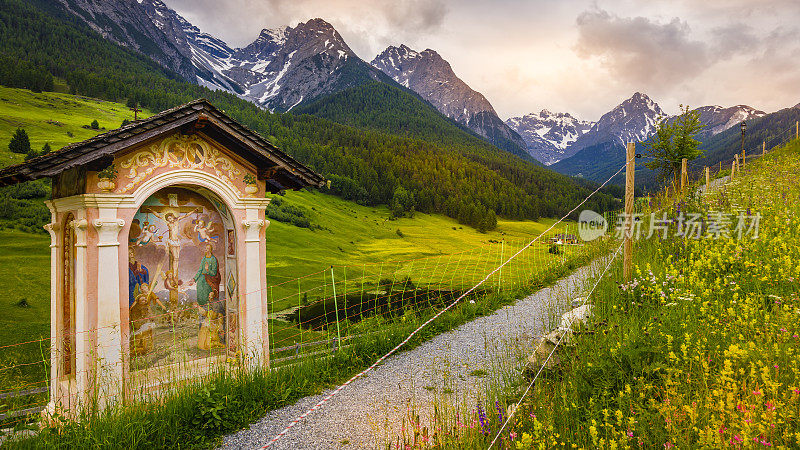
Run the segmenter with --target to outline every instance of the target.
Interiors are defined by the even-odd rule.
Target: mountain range
[[[700,115],[700,121],[705,127],[695,136],[698,140],[703,141],[711,137],[740,124],[741,122],[766,116],[768,113],[756,109],[746,105],[739,105],[727,108],[716,106],[705,106],[695,109]],[[674,121],[674,118],[669,119]]]
[[[445,116],[499,147],[517,155],[527,155],[523,139],[500,119],[487,99],[456,76],[449,63],[433,50],[416,52],[403,45],[396,47],[390,46],[369,64],[356,55],[333,26],[318,17],[297,25],[263,30],[253,42],[241,48],[231,48],[222,40],[202,31],[159,0],[57,0],[67,9],[108,39],[145,54],[164,66],[175,70],[186,80],[211,88],[231,92],[271,111],[289,111],[301,105],[307,105],[328,95],[375,81],[404,87],[416,93]]]
[[[654,135],[657,123],[662,120],[673,121],[676,117],[665,114],[661,107],[644,93],[637,92],[602,116],[597,122],[580,121],[568,113],[553,113],[546,110],[508,119],[506,123],[523,136],[530,154],[555,170],[566,174],[583,176],[600,182],[607,173],[606,167],[611,161],[615,164],[623,159],[624,147],[626,142],[645,142]],[[705,106],[694,109],[700,113],[700,121],[705,127],[695,138],[704,141],[743,122],[763,117],[766,113],[746,105],[738,105],[733,107]]]
[[[658,104],[639,91],[594,121],[582,120],[568,113],[545,110],[502,121],[485,96],[473,89],[457,76],[448,62],[434,50],[416,51],[405,45],[389,46],[368,63],[356,55],[333,26],[322,19],[312,19],[294,26],[262,30],[253,42],[241,48],[232,48],[222,40],[202,31],[159,0],[32,0],[36,3],[58,5],[108,40],[146,56],[163,67],[165,71],[191,83],[235,95],[270,111],[306,113],[347,125],[446,144],[450,138],[470,146],[465,131],[517,156],[538,161],[564,174],[601,181],[607,166],[621,157],[625,141],[643,142],[651,137],[659,120],[669,119]],[[742,121],[763,117],[766,113],[745,105],[731,107],[705,106],[698,109],[706,126],[700,138],[707,141]],[[72,83],[92,83],[82,75],[72,74],[83,78]]]
[[[467,127],[501,148],[508,148],[510,143],[524,149],[526,144],[520,135],[514,131],[499,118],[493,107],[485,96],[471,88],[454,73],[450,64],[435,51],[430,49],[418,52],[404,45],[398,47],[390,46],[374,58],[371,64],[385,73],[401,85],[412,90],[434,106],[444,115]]]
[[[215,54],[216,60],[252,61],[246,54],[270,60],[266,67],[280,60],[302,63],[300,55],[310,47],[316,61],[325,62],[313,49],[320,44],[329,50],[336,44],[307,35],[332,30],[323,20],[313,20],[293,27],[262,33],[256,44],[234,50],[177,20],[171,21],[167,10],[154,8],[162,4],[146,0],[62,0],[14,0],[2,0],[0,8],[0,84],[10,87],[45,90],[66,89],[73,94],[139,106],[155,113],[203,97],[236,120],[330,180],[330,192],[345,199],[368,205],[390,204],[402,189],[413,195],[416,212],[444,214],[484,231],[496,227],[497,217],[532,220],[563,215],[596,188],[596,184],[558,174],[535,163],[522,147],[515,153],[499,149],[462,124],[444,115],[417,93],[401,85],[375,67],[349,55],[340,69],[339,86],[332,86],[333,92],[303,100],[286,113],[277,107],[271,111],[245,97],[243,93],[266,81],[258,78],[240,92],[208,88],[197,74],[207,74],[196,56]],[[184,46],[169,36],[185,34],[190,55],[190,72],[173,70],[150,55],[164,55],[160,45],[170,41],[174,50]],[[335,77],[314,63],[309,68],[320,78],[301,78],[310,74],[299,73],[280,80],[279,96],[298,77],[311,82],[293,84],[309,92]],[[616,191],[606,190],[591,197],[586,205],[600,211],[617,208]],[[261,70],[217,72],[235,84]],[[134,28],[143,25],[142,17],[151,19],[159,43]],[[109,30],[135,38],[137,45],[124,45],[109,37]],[[118,18],[119,11],[140,14],[138,18]],[[126,8],[108,9],[111,3],[124,3]],[[346,83],[357,76],[363,77],[347,88]]]
[[[521,135],[525,142],[527,150],[532,156],[546,165],[552,164],[566,157],[565,152],[568,147],[593,127],[594,122],[580,120],[567,113],[554,113],[545,109],[538,113],[532,113],[517,117],[513,117],[506,120],[506,124]]]

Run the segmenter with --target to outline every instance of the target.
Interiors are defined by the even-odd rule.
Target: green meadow
[[[325,337],[325,331],[301,330],[278,313],[332,298],[335,288],[338,296],[361,294],[378,296],[413,286],[429,289],[466,289],[482,279],[503,260],[520,250],[525,243],[548,228],[555,221],[547,219],[536,222],[499,220],[495,230],[484,234],[444,216],[419,213],[396,219],[386,206],[362,206],[319,191],[298,191],[275,196],[270,211],[291,211],[290,215],[271,219],[267,234],[267,254],[268,298],[271,317],[270,326],[273,348],[290,345],[299,340],[306,342]],[[133,115],[125,105],[59,93],[35,93],[25,90],[0,87],[0,166],[21,162],[24,156],[10,153],[6,145],[16,127],[27,129],[34,150],[49,142],[53,150],[118,126]],[[38,340],[49,337],[49,238],[45,233],[35,234],[6,229],[0,232],[0,346]],[[580,246],[564,246],[561,255],[549,254],[546,238],[523,252],[515,262],[487,280],[485,287],[511,289],[529,281],[523,274],[546,272],[547,265],[562,262]],[[30,343],[16,350],[0,349],[0,363],[11,365],[39,361],[48,354],[47,341]],[[46,367],[41,363],[24,366],[17,374],[0,374],[0,379],[44,379]],[[93,120],[98,120],[101,130],[84,128]],[[295,226],[289,219],[302,218],[303,226]],[[550,233],[565,231],[563,223]]]
[[[538,221],[499,221],[496,230],[482,234],[445,216],[416,213],[411,217],[394,219],[386,206],[372,207],[362,206],[319,192],[300,191],[274,197],[280,199],[282,207],[290,205],[300,210],[310,223],[310,228],[302,228],[272,219],[267,232],[267,274],[271,288],[270,295],[272,307],[278,311],[298,304],[298,291],[312,298],[326,296],[326,292],[308,291],[314,287],[331,284],[330,266],[334,266],[333,277],[337,284],[346,280],[346,289],[357,289],[386,278],[410,278],[416,284],[421,282],[453,285],[454,281],[468,283],[484,272],[492,262],[499,263],[503,256],[508,257],[535,236],[546,230],[554,221],[549,219]],[[468,272],[453,280],[443,275],[443,270],[455,271],[457,267]],[[547,247],[543,244],[526,251],[526,255],[536,252],[538,258],[547,255]],[[562,223],[551,233],[563,232],[566,225]]]
[[[24,128],[30,137],[31,148],[38,151],[47,143],[55,150],[71,143],[79,142],[111,129],[118,128],[124,119],[133,120],[133,113],[123,104],[66,94],[51,92],[34,93],[28,90],[11,88],[0,86],[0,167],[22,162],[25,155],[9,153],[7,145],[16,128]],[[89,125],[94,120],[98,121],[100,129],[96,130],[83,127]],[[141,117],[146,117],[150,114],[144,111]]]
[[[334,266],[334,281],[341,294],[360,288],[363,282],[366,290],[380,280],[410,276],[413,283],[437,281],[440,285],[466,283],[482,278],[502,256],[508,257],[525,242],[545,230],[553,221],[531,222],[499,221],[497,230],[484,234],[443,216],[416,213],[413,218],[391,219],[391,212],[385,207],[364,207],[322,192],[289,192],[281,198],[285,204],[291,204],[306,211],[312,225],[322,227],[312,230],[273,220],[267,230],[267,272],[271,313],[298,305],[298,290],[307,295],[309,303],[332,295],[330,266]],[[0,316],[0,345],[28,341],[49,335],[49,250],[50,238],[45,234],[33,234],[4,229],[0,234]],[[537,254],[535,262],[560,259],[547,253],[547,246],[542,244],[525,251],[525,255]],[[519,276],[513,273],[519,265],[513,265],[505,277]]]

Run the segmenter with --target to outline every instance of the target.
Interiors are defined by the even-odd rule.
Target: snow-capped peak
[[[766,112],[751,107],[746,105],[738,105],[726,108],[718,105],[702,106],[694,110],[700,113],[700,122],[705,126],[697,137],[701,140],[719,133],[739,124],[743,121],[765,116]],[[669,119],[674,120],[676,116],[674,116]]]
[[[530,113],[523,116],[509,118],[505,123],[522,136],[526,143],[528,151],[533,157],[547,165],[554,163],[563,158],[564,150],[592,127],[593,122],[580,120],[567,113],[554,113],[547,109],[543,109],[538,113]]]

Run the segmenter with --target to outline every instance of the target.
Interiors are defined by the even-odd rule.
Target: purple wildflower
[[[500,400],[496,401],[495,405],[498,412],[498,422],[502,424],[504,421],[503,414],[503,410],[499,402],[499,401]]]
[[[485,412],[479,402],[478,406],[477,404],[477,409],[480,423],[482,432],[482,434],[487,435],[489,432],[488,423]]]

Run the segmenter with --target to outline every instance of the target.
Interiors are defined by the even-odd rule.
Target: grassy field
[[[28,90],[11,88],[0,86],[0,167],[21,162],[25,155],[14,154],[8,151],[7,145],[16,128],[26,129],[31,142],[31,148],[38,151],[48,142],[54,150],[71,143],[82,141],[102,132],[119,127],[124,119],[133,120],[133,113],[125,105],[96,99],[52,92],[34,93]],[[98,121],[100,129],[96,130],[85,128],[94,120]],[[140,117],[148,117],[147,111],[140,113]]]
[[[499,263],[503,251],[506,258],[525,241],[543,231],[551,222],[516,222],[500,221],[497,230],[483,234],[445,217],[418,213],[412,218],[389,220],[390,213],[386,207],[363,207],[327,194],[306,192],[289,192],[281,199],[285,202],[307,210],[311,223],[324,228],[312,230],[273,220],[267,231],[267,269],[269,288],[270,311],[275,312],[299,305],[298,290],[306,295],[306,304],[331,297],[333,288],[329,266],[335,265],[336,287],[342,295],[360,289],[368,290],[380,280],[397,279],[408,276],[416,283],[433,281],[450,286],[467,284],[486,274],[492,263]],[[0,312],[0,345],[29,341],[49,335],[49,236],[11,231],[0,231]],[[271,331],[279,339],[272,341],[275,346],[292,345],[284,337],[297,335],[284,329],[288,324],[282,321],[272,321]],[[557,261],[561,259],[547,254],[547,246],[541,245],[527,251]],[[38,345],[27,345],[26,353],[38,356]],[[506,273],[506,277],[522,275],[511,275],[524,266],[514,265]]]
[[[484,234],[444,216],[417,213],[412,217],[394,219],[386,206],[364,207],[318,191],[299,191],[276,197],[274,208],[294,207],[311,225],[305,229],[273,218],[267,232],[267,271],[273,348],[290,345],[299,340],[322,339],[327,334],[311,330],[302,331],[276,314],[291,308],[331,299],[335,287],[342,296],[359,292],[380,296],[401,281],[432,289],[460,289],[479,281],[494,267],[552,224],[553,220],[531,221],[499,221],[496,230]],[[83,127],[96,119],[102,128],[114,128],[133,115],[124,105],[58,93],[35,93],[25,90],[0,87],[0,166],[20,162],[24,156],[10,153],[5,146],[15,129],[21,127],[27,130],[35,150],[47,142],[55,149],[90,137],[102,131]],[[49,238],[46,234],[31,234],[0,229],[0,321],[0,346],[36,340],[49,336]],[[531,248],[513,264],[495,275],[486,285],[511,289],[521,283],[534,266],[562,261],[577,250],[576,246],[564,246],[565,252],[560,255],[548,254],[548,245],[542,244]],[[33,342],[15,351],[0,351],[3,364],[30,363],[47,353],[47,343]],[[47,368],[40,364],[28,364],[11,378],[40,379]],[[564,223],[552,232],[564,232]]]
[[[386,278],[410,277],[414,283],[455,282],[462,284],[471,282],[488,267],[486,263],[490,261],[499,263],[502,256],[508,257],[524,243],[547,229],[554,221],[547,219],[538,222],[528,221],[499,221],[497,230],[482,234],[445,216],[416,213],[413,218],[392,219],[390,211],[385,207],[366,207],[318,192],[289,192],[285,197],[280,197],[283,206],[287,204],[300,208],[316,229],[302,228],[273,220],[267,231],[267,272],[271,287],[270,297],[273,310],[278,311],[298,304],[298,291],[309,296],[311,301],[329,294],[312,288],[331,284],[329,268],[335,265],[334,276],[337,283],[347,279],[347,289],[360,289],[363,281],[365,286]],[[442,270],[455,271],[457,267],[474,272],[463,274],[458,280],[442,279]],[[546,255],[547,246],[536,246],[537,256]],[[563,228],[573,224],[560,224],[557,230],[563,232]],[[294,279],[309,274],[315,274],[300,280]]]

